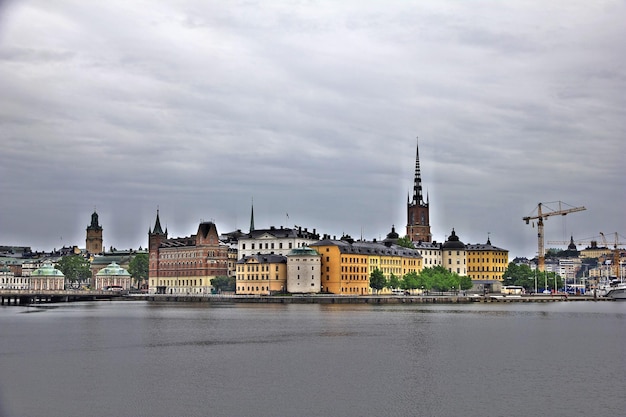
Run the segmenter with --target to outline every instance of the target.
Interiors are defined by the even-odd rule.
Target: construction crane
[[[626,243],[619,242],[618,236],[619,236],[617,232],[615,232],[614,246],[612,251],[613,255],[612,266],[614,276],[617,280],[620,276],[620,251],[618,247],[620,245],[626,245]],[[609,247],[604,233],[600,232],[600,236],[601,236],[604,244],[607,248]]]
[[[580,207],[562,208],[562,204],[567,204],[560,201],[558,201],[558,210],[554,210],[545,205],[547,203],[539,203],[537,207],[537,214],[529,216],[523,217],[523,219],[528,225],[531,220],[537,220],[538,232],[538,270],[542,273],[545,269],[545,259],[544,236],[544,219],[551,216],[560,215],[564,216],[570,213],[586,210],[586,207]],[[550,211],[544,211],[544,207]]]

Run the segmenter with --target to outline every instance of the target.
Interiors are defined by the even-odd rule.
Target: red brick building
[[[158,210],[154,229],[149,231],[149,292],[163,294],[200,294],[209,293],[211,289],[210,280],[218,276],[228,276],[228,246],[220,243],[216,226],[213,222],[204,222],[200,223],[196,234],[187,237],[177,238],[168,238],[168,230],[162,231]]]

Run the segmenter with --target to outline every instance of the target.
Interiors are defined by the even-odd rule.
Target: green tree
[[[428,267],[423,269],[419,276],[420,281],[420,287],[422,286],[427,290],[433,290],[442,292],[451,290],[453,288],[456,290],[460,288],[460,276],[457,274],[449,271],[442,266],[440,265],[430,268]]]
[[[377,294],[381,289],[383,289],[384,288],[386,284],[386,280],[384,276],[383,272],[377,268],[371,273],[370,278],[370,282],[369,284],[371,288],[375,289]]]
[[[389,280],[386,285],[389,288],[393,289],[397,289],[401,287],[401,282],[399,278],[399,277],[392,273]]]
[[[419,275],[415,272],[411,272],[406,274],[405,274],[402,281],[402,288],[406,290],[411,290],[415,289],[420,288],[421,285]]]
[[[473,286],[473,284],[471,278],[468,276],[463,276],[459,277],[459,288],[462,290],[468,290],[472,288]]]
[[[69,255],[61,258],[56,264],[55,268],[61,271],[69,282],[73,283],[90,279],[92,275],[89,261],[80,255]]]
[[[136,283],[138,288],[142,282],[148,279],[149,259],[148,254],[144,253],[139,253],[130,261],[128,271],[131,275],[133,279]]]
[[[407,248],[415,249],[415,247],[412,241],[408,235],[403,236],[405,237],[400,237],[397,242],[397,245],[400,246]]]
[[[210,282],[214,289],[219,292],[226,291],[235,291],[236,284],[235,281],[235,277],[219,276],[211,279]]]

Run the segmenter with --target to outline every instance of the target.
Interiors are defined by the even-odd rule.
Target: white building
[[[274,254],[286,256],[291,250],[305,247],[320,240],[314,229],[312,233],[305,229],[300,228],[294,229],[280,227],[280,228],[271,227],[270,229],[264,229],[252,230],[248,233],[238,238],[238,251],[237,255],[239,259],[258,254]]]
[[[30,281],[29,277],[18,276],[17,278],[14,274],[8,267],[4,266],[0,268],[0,289],[25,290],[29,289],[30,285]]]
[[[307,247],[302,247],[291,250],[287,256],[287,291],[290,293],[317,293],[321,291],[321,255],[316,251]]]
[[[415,248],[419,251],[422,256],[423,262],[423,268],[431,268],[442,265],[442,257],[441,244],[436,242],[413,242]]]
[[[466,248],[465,243],[461,242],[453,229],[451,234],[442,246],[442,266],[450,272],[456,273],[461,276],[467,275],[466,254]]]

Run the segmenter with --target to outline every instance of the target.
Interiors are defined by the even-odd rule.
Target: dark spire
[[[97,213],[94,208],[94,212],[91,217],[91,223],[88,227],[89,230],[101,230],[102,228],[99,224],[98,214]]]
[[[421,176],[419,157],[419,145],[417,139],[417,147],[416,156],[415,171],[414,184],[413,195],[413,199],[412,203],[415,204],[424,205]]]
[[[164,233],[161,226],[159,216],[159,209],[157,209],[157,213],[156,220],[154,228],[152,232],[154,234],[164,234]]]
[[[250,233],[254,231],[255,230],[254,223],[254,214],[253,203],[253,199],[252,201],[251,210],[250,227]]]

